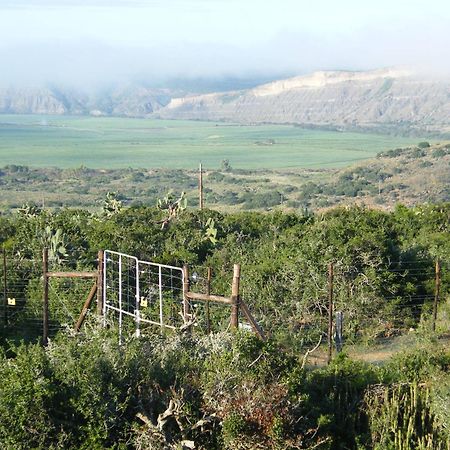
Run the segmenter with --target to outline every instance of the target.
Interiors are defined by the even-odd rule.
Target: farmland
[[[223,159],[228,159],[234,167],[244,169],[320,168],[343,167],[374,156],[379,152],[416,143],[418,139],[382,135],[306,129],[290,125],[269,125],[245,126],[226,123],[168,120],[25,115],[0,115],[0,166],[11,164],[22,164],[34,167],[48,167],[73,168],[83,166],[107,169],[134,167],[185,169],[195,168],[200,160],[208,168],[219,168]]]

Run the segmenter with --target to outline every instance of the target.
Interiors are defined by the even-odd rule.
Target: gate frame
[[[181,280],[183,288],[183,304],[185,304],[187,298],[184,294],[184,287],[185,283],[184,272],[182,268],[174,266],[141,260],[134,256],[119,252],[110,250],[104,250],[103,254],[102,281],[103,292],[101,309],[103,317],[103,323],[106,327],[106,317],[108,308],[119,313],[119,339],[122,340],[122,327],[123,315],[127,315],[133,317],[136,324],[136,337],[139,337],[141,333],[141,323],[143,322],[174,330],[178,327],[164,323],[163,308],[162,285],[162,269],[164,268],[179,271],[181,275]],[[108,254],[118,256],[119,272],[119,284],[121,287],[122,279],[122,258],[124,257],[135,262],[135,269],[136,277],[135,286],[136,292],[135,294],[136,306],[134,314],[123,310],[121,307],[122,299],[122,289],[119,289],[119,307],[117,307],[107,304],[107,272]],[[140,304],[141,300],[140,291],[140,267],[142,265],[154,267],[158,267],[159,315],[159,323],[153,320],[141,318],[141,311]],[[183,320],[186,321],[186,315],[183,313]],[[97,308],[100,312],[100,307]],[[187,309],[184,306],[183,310]]]
[[[106,317],[107,309],[113,310],[119,313],[119,339],[122,340],[122,318],[124,314],[133,317],[136,323],[136,336],[140,337],[140,325],[142,321],[165,328],[175,330],[178,328],[164,323],[162,289],[162,269],[165,268],[181,272],[183,307],[181,313],[184,323],[183,328],[190,329],[193,323],[190,311],[190,300],[197,301],[206,302],[207,306],[211,302],[229,305],[231,309],[230,325],[232,329],[238,329],[239,325],[239,311],[241,310],[249,323],[252,329],[259,338],[265,341],[266,337],[263,330],[251,314],[247,305],[240,296],[240,278],[241,268],[239,264],[234,264],[233,271],[233,276],[230,296],[222,296],[210,294],[209,289],[207,294],[198,293],[190,291],[189,272],[189,267],[186,265],[179,267],[147,261],[140,260],[133,256],[124,253],[108,250],[104,250],[103,254],[102,277],[102,310],[104,327],[106,324]],[[121,286],[122,276],[122,256],[135,261],[136,267],[136,295],[136,308],[134,314],[121,310],[122,289],[119,289],[119,308],[107,304],[107,291],[106,287],[107,279],[107,254],[119,256],[119,283]],[[147,319],[141,319],[140,312],[140,265],[146,265],[158,268],[159,301],[160,309],[160,318],[159,322]],[[99,305],[97,310],[101,311]]]

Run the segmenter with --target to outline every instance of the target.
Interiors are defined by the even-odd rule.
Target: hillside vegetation
[[[450,200],[449,182],[450,176],[450,144],[431,144],[422,142],[415,146],[395,149],[379,153],[377,157],[343,169],[314,169],[246,170],[233,168],[233,161],[223,160],[220,168],[206,167],[204,178],[204,193],[206,205],[224,211],[281,209],[294,211],[317,210],[333,206],[357,203],[390,210],[399,202],[409,205]],[[80,167],[76,169],[34,168],[13,164],[0,168],[0,186],[3,194],[0,204],[3,208],[19,208],[25,203],[35,203],[52,208],[69,207],[86,207],[99,210],[107,192],[116,192],[118,198],[126,205],[143,205],[152,206],[170,190],[187,193],[188,205],[195,208],[198,204],[198,172],[190,170],[148,169],[123,169],[111,170]]]
[[[9,323],[1,328],[0,444],[7,449],[45,448],[198,449],[399,449],[444,450],[449,446],[450,354],[440,341],[448,330],[449,316],[450,203],[409,208],[399,206],[390,213],[358,207],[333,209],[326,213],[309,216],[278,212],[222,214],[212,210],[182,211],[161,228],[166,210],[145,207],[125,208],[114,202],[99,214],[67,209],[52,213],[33,208],[0,218],[0,241],[15,269],[9,272],[9,289],[16,282],[18,298],[24,298],[23,310],[9,305]],[[40,259],[43,245],[50,247],[50,267],[61,270],[94,269],[97,250],[104,248],[126,252],[143,259],[179,265],[186,263],[203,275],[207,266],[213,267],[213,293],[227,294],[233,262],[242,264],[242,296],[270,338],[264,343],[246,332],[230,333],[227,329],[228,312],[216,307],[211,313],[213,333],[207,336],[202,325],[202,309],[197,308],[198,324],[190,334],[161,333],[147,328],[139,340],[130,332],[119,346],[116,321],[108,322],[109,330],[102,327],[93,308],[81,333],[74,335],[68,313],[80,310],[84,297],[73,282],[51,283],[51,321],[68,328],[53,335],[47,349],[34,344],[39,335],[31,336],[30,321],[41,316],[42,302]],[[344,312],[344,352],[351,343],[369,351],[376,343],[400,335],[409,336],[408,348],[380,367],[352,360],[340,353],[328,367],[314,367],[305,356],[327,334],[327,272],[330,261],[335,265],[335,308]],[[431,328],[435,258],[440,258],[442,270],[441,290],[435,333]],[[24,316],[24,311],[35,311],[36,317]],[[202,290],[202,284],[194,284],[195,290]],[[29,343],[13,344],[25,338]]]

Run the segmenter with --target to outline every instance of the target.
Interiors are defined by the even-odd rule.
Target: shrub
[[[440,371],[446,371],[450,370],[450,352],[441,349],[436,349],[433,344],[429,344],[414,349],[401,352],[394,356],[384,369],[384,378],[388,381],[421,382],[427,379],[434,374]]]

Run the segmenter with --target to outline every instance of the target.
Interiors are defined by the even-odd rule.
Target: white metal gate
[[[135,257],[122,253],[106,250],[104,254],[103,265],[103,316],[106,324],[107,319],[118,319],[119,335],[121,339],[124,328],[133,330],[138,337],[141,333],[141,329],[146,325],[157,325],[163,328],[176,329],[183,325],[183,291],[184,273],[182,268],[178,267],[139,260]]]

